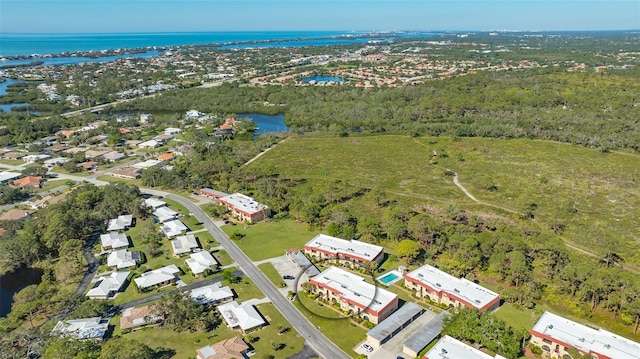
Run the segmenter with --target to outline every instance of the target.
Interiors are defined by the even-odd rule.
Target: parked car
[[[373,348],[369,345],[367,343],[363,343],[361,346],[364,350],[368,352],[372,352],[373,350]]]
[[[287,280],[291,280],[295,279],[295,277],[290,275],[283,275],[283,279]]]

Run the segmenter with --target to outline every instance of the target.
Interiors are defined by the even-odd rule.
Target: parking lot
[[[298,290],[302,290],[301,285],[309,280],[307,274],[302,271],[285,255],[277,257],[271,258],[257,263],[271,262],[274,267],[280,275],[281,277],[286,276],[291,276],[295,279],[285,279],[284,281],[288,287],[280,288],[279,289],[285,296],[289,290],[296,292]],[[293,286],[299,277],[297,290]]]

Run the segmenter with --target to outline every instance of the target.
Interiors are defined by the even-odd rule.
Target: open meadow
[[[471,213],[499,214],[518,221],[522,217],[543,231],[554,231],[567,243],[598,256],[611,248],[623,258],[625,266],[635,270],[640,267],[640,242],[635,234],[640,226],[640,219],[635,214],[640,205],[640,155],[618,152],[608,152],[555,142],[517,139],[511,140],[480,138],[412,138],[401,136],[377,136],[373,137],[320,138],[293,137],[262,156],[254,165],[273,165],[282,177],[302,179],[314,184],[339,180],[360,187],[383,192],[399,201],[408,201],[438,207],[454,204]],[[453,182],[452,172],[457,173],[459,181],[480,203],[466,196]],[[362,211],[361,199],[357,198],[348,204],[355,212]]]

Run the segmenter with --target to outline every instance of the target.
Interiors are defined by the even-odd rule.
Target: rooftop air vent
[[[459,293],[461,292],[456,288],[454,288],[454,292]]]
[[[437,288],[438,287],[441,287],[441,284],[440,283],[436,283]]]

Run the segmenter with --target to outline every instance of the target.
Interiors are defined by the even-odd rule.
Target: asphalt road
[[[294,307],[292,303],[281,294],[276,288],[238,247],[229,238],[199,207],[188,200],[180,196],[159,191],[141,188],[141,192],[156,195],[160,195],[172,199],[186,207],[194,215],[225,249],[229,255],[233,258],[243,271],[259,288],[271,301],[274,305],[313,349],[323,357],[329,359],[351,358],[349,356],[328,339]]]

